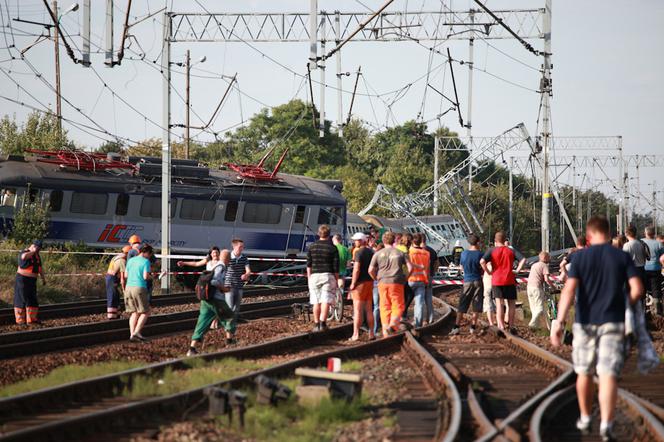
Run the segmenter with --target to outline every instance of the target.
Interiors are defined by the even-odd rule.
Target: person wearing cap
[[[350,289],[351,296],[353,300],[353,334],[350,340],[355,341],[359,340],[359,334],[363,319],[363,312],[366,319],[369,332],[369,340],[375,339],[373,310],[372,302],[373,294],[373,281],[368,271],[373,256],[373,252],[370,248],[366,246],[366,234],[358,232],[353,235],[352,240],[354,241],[353,260],[353,266]]]
[[[461,240],[456,240],[455,245],[452,252],[453,259],[453,263],[456,267],[460,267],[461,266],[460,262],[461,258],[461,255],[464,250],[464,249],[461,244]]]
[[[28,248],[21,251],[18,256],[18,266],[15,281],[14,304],[15,320],[17,324],[39,324],[38,314],[37,283],[37,278],[41,276],[43,284],[47,284],[43,270],[41,259],[39,253],[42,247],[42,240],[35,240]]]
[[[127,255],[127,260],[139,255],[141,246],[142,240],[139,236],[134,234],[130,237],[128,242],[131,248]]]
[[[130,337],[130,341],[135,342],[147,341],[141,332],[147,321],[150,314],[150,308],[148,296],[148,282],[151,278],[150,271],[150,259],[153,254],[153,249],[149,244],[145,244],[139,250],[140,254],[128,260],[124,272],[126,280],[126,284],[124,292],[124,298],[126,311],[131,314],[129,319]]]
[[[119,295],[121,286],[124,290],[125,282],[124,273],[126,265],[127,255],[130,250],[132,250],[131,246],[128,245],[123,247],[122,252],[114,256],[109,264],[105,278],[107,301],[107,320],[115,319],[119,318],[119,305],[120,297]]]

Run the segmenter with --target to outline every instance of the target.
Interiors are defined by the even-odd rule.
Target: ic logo
[[[143,230],[142,226],[128,225],[122,225],[106,224],[104,229],[98,238],[97,242],[108,242],[113,243],[126,242],[129,238],[132,235],[139,231]]]

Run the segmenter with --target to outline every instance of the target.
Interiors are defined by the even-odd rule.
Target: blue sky
[[[553,0],[553,87],[552,116],[554,136],[622,135],[625,154],[664,154],[659,130],[663,123],[664,89],[658,80],[664,70],[664,27],[664,1],[650,0],[634,2]],[[132,27],[133,41],[122,65],[109,70],[103,64],[103,53],[92,54],[93,70],[74,65],[61,50],[62,93],[81,113],[63,102],[63,116],[133,140],[161,136],[162,76],[153,62],[161,49],[161,15]],[[191,50],[194,61],[205,54],[207,61],[195,67],[192,81],[193,125],[209,119],[227,83],[218,76],[238,74],[239,90],[232,91],[213,127],[217,132],[241,123],[262,107],[279,105],[296,96],[305,100],[308,86],[298,77],[269,59],[264,54],[303,75],[309,47],[306,43],[255,43],[255,50],[243,43],[179,43],[172,46],[172,61],[182,61],[186,48]],[[514,41],[493,40],[489,43],[519,62],[476,40],[474,66],[523,87],[517,87],[478,70],[474,73],[473,98],[473,135],[493,136],[521,121],[535,134],[539,95],[528,89],[538,89],[540,60]],[[33,42],[40,27],[12,22],[10,30],[8,18],[48,21],[41,0],[8,1],[1,5],[3,23],[0,46],[0,95],[39,107],[54,107],[54,93],[45,82],[54,84],[52,41],[41,42],[26,53],[26,60],[7,60],[18,50],[4,48],[14,43],[21,50]],[[428,81],[452,97],[449,69],[443,68],[445,59],[438,55],[429,60],[429,51],[414,43],[352,42],[342,49],[342,72],[355,72],[360,64],[364,75],[357,91],[370,95],[399,90],[432,68]],[[388,116],[386,107],[396,94],[375,97],[357,96],[353,113],[375,126],[391,125],[416,118],[419,111],[434,129],[438,124],[434,117],[447,107],[430,89],[424,101],[425,80],[414,83],[392,107],[394,118]],[[168,2],[168,8],[175,11],[202,11],[202,6],[213,12],[309,11],[308,0],[246,1],[186,1]],[[382,0],[336,1],[319,0],[319,10],[366,11],[380,7]],[[184,78],[177,66],[173,75],[172,123],[182,123],[184,118]],[[92,45],[103,47],[105,1],[93,0]],[[640,189],[636,188],[636,170],[630,170],[632,193],[652,195],[652,181],[658,179],[660,170],[644,169],[639,171]],[[440,10],[441,1],[396,0],[387,11]],[[63,17],[63,26],[75,47],[80,47],[81,10]],[[162,8],[165,2],[134,0],[131,21]],[[454,65],[464,120],[467,107],[467,68]],[[66,124],[71,137],[82,146],[97,146],[103,141]],[[487,1],[490,8],[543,7],[543,1]],[[442,44],[441,49],[449,47],[454,59],[468,59],[468,42],[461,41]],[[115,0],[115,47],[119,46],[125,1]],[[329,87],[326,94],[326,118],[336,121],[337,93]],[[1,99],[2,113],[14,114],[21,121],[29,109]],[[466,10],[475,3],[466,1],[445,1],[443,8]],[[441,123],[463,133],[453,111],[443,117]],[[334,60],[330,60],[326,84],[336,85]],[[344,77],[343,90],[352,91],[352,77]],[[343,93],[345,116],[351,95]],[[201,142],[213,139],[210,134],[199,134]],[[318,85],[314,85],[314,97],[319,102]],[[618,176],[615,169],[605,170],[611,177]],[[664,178],[659,179],[658,189],[664,189]],[[601,152],[575,152],[579,154],[608,154]],[[664,194],[659,195],[659,204],[664,207]],[[61,10],[71,4],[60,0]],[[611,187],[604,184],[600,188],[610,193]],[[32,69],[44,75],[40,81]],[[22,91],[4,72],[21,85]],[[531,41],[539,49],[542,41]],[[144,61],[136,54],[146,52]],[[648,209],[643,200],[639,210]],[[569,182],[568,174],[560,178]]]

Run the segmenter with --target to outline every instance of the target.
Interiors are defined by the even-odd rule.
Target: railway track
[[[106,299],[98,299],[64,303],[48,304],[40,306],[39,316],[41,320],[97,314],[106,314]],[[168,295],[160,295],[152,297],[151,306],[158,307],[191,303],[198,302],[193,292]],[[276,289],[272,287],[262,287],[258,288],[246,288],[243,297],[247,298],[270,295],[274,293]],[[4,308],[0,310],[0,325],[4,325],[13,324],[15,320],[13,308]],[[307,290],[306,286],[299,285],[297,286],[278,288],[279,293],[295,293]]]
[[[124,372],[55,387],[0,400],[0,440],[7,441],[48,440],[99,440],[99,434],[113,432],[113,439],[127,436],[116,433],[120,427],[127,433],[133,433],[179,419],[201,408],[205,403],[204,389],[210,385],[165,396],[132,399],[120,394],[142,377],[154,376],[167,370],[188,370],[195,360],[211,362],[231,357],[239,359],[262,358],[272,355],[295,354],[284,362],[212,385],[224,385],[237,389],[252,388],[255,377],[261,374],[272,377],[289,376],[297,366],[322,366],[329,357],[358,358],[398,350],[402,345],[412,350],[419,346],[413,338],[401,333],[379,340],[349,345],[346,340],[353,328],[347,324],[321,332],[300,334],[256,345],[170,361]],[[450,379],[440,373],[432,375],[430,397],[437,402],[443,392],[449,392],[452,404],[444,408],[434,407],[441,419],[436,418],[431,426],[436,437],[457,432],[460,413],[460,401],[454,397],[454,386]],[[454,316],[446,304],[439,302],[441,315],[438,320],[420,330],[422,334],[432,332]],[[305,355],[298,354],[303,348]]]
[[[86,346],[127,340],[129,335],[128,323],[126,319],[118,319],[92,323],[55,327],[0,334],[0,359],[7,359],[56,351],[67,350]],[[196,309],[188,311],[151,316],[143,331],[143,336],[150,337],[166,335],[193,329],[199,313]],[[306,302],[308,297],[292,297],[284,299],[262,302],[242,304],[239,318],[247,320],[265,317],[286,315],[292,311],[292,304]]]

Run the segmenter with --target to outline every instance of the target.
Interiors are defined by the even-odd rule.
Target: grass
[[[128,387],[122,392],[123,396],[133,398],[141,398],[155,396],[168,395],[204,386],[210,384],[222,382],[236,376],[266,367],[254,361],[244,360],[237,360],[233,358],[227,358],[220,361],[208,363],[204,361],[191,361],[189,370],[178,370],[166,369],[163,373],[136,377]]]
[[[364,365],[364,361],[355,360],[351,360],[349,361],[342,361],[341,367],[341,371],[344,372],[358,372],[358,373],[362,371]]]
[[[146,362],[140,361],[113,361],[90,365],[66,365],[55,369],[43,377],[35,377],[13,384],[0,387],[0,397],[6,397],[34,391],[67,383],[122,371],[138,367],[146,364]]]

